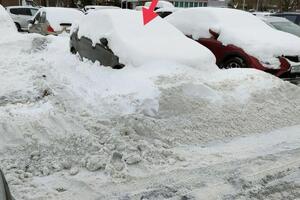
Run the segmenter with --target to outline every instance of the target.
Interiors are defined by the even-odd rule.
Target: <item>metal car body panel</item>
[[[95,46],[93,46],[92,41],[88,38],[84,37],[78,38],[77,32],[74,32],[70,37],[70,49],[72,53],[78,53],[82,58],[86,58],[92,61],[92,62],[99,61],[102,65],[106,66],[110,66],[113,68],[121,68],[125,65],[120,64],[119,62],[119,58],[111,51],[107,45],[106,46],[102,44],[101,44],[100,40]]]
[[[236,46],[231,44],[227,45],[224,45],[219,41],[213,37],[211,38],[201,38],[197,41],[201,44],[206,47],[215,55],[216,59],[216,64],[221,68],[222,68],[222,64],[228,59],[234,57],[238,57],[243,59],[246,63],[247,67],[256,69],[268,72],[275,75],[279,77],[284,74],[290,70],[290,65],[288,61],[284,58],[280,56],[279,60],[281,64],[279,69],[278,70],[274,69],[270,69],[264,66],[263,65],[258,59],[248,54],[242,49]]]

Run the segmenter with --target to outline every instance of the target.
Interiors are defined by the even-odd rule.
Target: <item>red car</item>
[[[271,28],[259,19],[251,14],[246,12],[232,9],[220,8],[194,8],[192,9],[183,9],[172,14],[166,18],[168,21],[180,30],[187,36],[195,40],[210,50],[215,55],[217,64],[220,68],[228,69],[229,68],[255,68],[275,75],[279,77],[290,76],[296,76],[300,75],[300,39],[290,34],[275,30]]]

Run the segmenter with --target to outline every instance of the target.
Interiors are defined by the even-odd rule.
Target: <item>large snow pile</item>
[[[289,56],[295,56],[300,55],[300,38],[290,34],[275,30],[250,13],[234,9],[220,8],[191,8],[189,9],[183,9],[176,12],[166,18],[170,23],[174,25],[186,35],[191,35],[194,39],[205,38],[210,38],[211,36],[208,29],[210,29],[220,34],[218,40],[225,44],[233,44],[243,49],[248,53],[256,57],[263,62],[275,63],[274,58],[284,55]]]
[[[81,11],[71,8],[67,8],[49,7],[44,7],[39,10],[40,13],[46,12],[46,17],[49,22],[51,26],[54,30],[59,31],[61,30],[61,25],[59,24],[66,23],[72,24],[74,23],[78,23],[83,15],[84,15]]]
[[[187,38],[179,31],[174,27],[160,18],[157,18],[148,25],[144,27],[141,12],[128,10],[104,10],[100,11],[96,11],[85,16],[79,24],[78,38],[84,36],[90,38],[94,44],[99,43],[100,38],[107,38],[110,49],[120,58],[120,62],[127,65],[141,66],[152,61],[170,61],[196,67],[200,67],[208,69],[216,70],[215,58],[209,50],[195,42]]]
[[[0,35],[0,40],[5,40],[8,36],[10,37],[15,34],[17,34],[17,30],[15,25],[13,21],[7,12],[2,6],[0,3]]]

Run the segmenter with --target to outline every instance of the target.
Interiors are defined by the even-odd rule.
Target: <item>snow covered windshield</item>
[[[300,55],[300,39],[296,36],[273,29],[263,22],[258,18],[250,13],[234,9],[216,8],[192,8],[188,9],[183,9],[176,12],[166,18],[170,23],[174,25],[186,35],[191,35],[194,39],[205,38],[210,38],[211,36],[208,29],[210,29],[220,34],[218,40],[225,44],[233,44],[244,49],[248,53],[258,58],[263,61],[273,59],[271,58],[286,55]]]
[[[160,18],[157,18],[146,26],[143,25],[141,12],[128,10],[117,10],[105,10],[92,12],[84,17],[79,24],[78,37],[80,38],[84,36],[91,39],[94,45],[98,43],[101,38],[107,38],[109,46],[115,54],[119,57],[121,62],[125,64],[130,64],[137,66],[150,62],[154,60],[159,61],[170,61],[197,67],[200,65],[208,68],[212,67],[215,68],[215,58],[209,50],[196,42],[187,38],[179,31],[169,23]],[[74,28],[73,31],[78,29]]]

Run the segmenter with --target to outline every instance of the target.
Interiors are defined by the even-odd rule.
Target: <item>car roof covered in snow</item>
[[[249,54],[258,57],[262,62],[272,58],[284,55],[300,55],[300,38],[293,35],[276,30],[270,27],[257,17],[247,12],[235,9],[221,8],[190,8],[188,9],[182,9],[172,14],[165,18],[169,22],[174,25],[185,34],[193,37],[193,39],[206,38],[212,37],[208,30],[210,29],[215,32],[219,33],[219,41],[226,45],[228,44],[232,44],[244,49]]]
[[[46,12],[46,17],[50,24],[54,30],[60,30],[61,27],[60,26],[61,23],[68,23],[72,24],[78,22],[84,14],[80,11],[76,9],[70,8],[51,7],[44,7],[40,9],[39,12]]]
[[[80,38],[84,36],[91,39],[94,45],[98,43],[101,38],[107,38],[110,49],[120,58],[120,62],[126,64],[130,64],[135,66],[139,66],[148,62],[159,61],[170,61],[188,65],[191,66],[204,66],[211,67],[211,65],[215,66],[215,58],[209,50],[196,42],[187,38],[173,26],[164,20],[158,17],[145,26],[143,24],[142,12],[130,10],[105,10],[101,11],[96,11],[86,15],[78,25],[73,27],[73,32],[78,29],[78,37]]]

